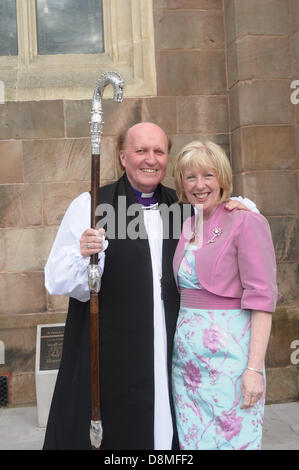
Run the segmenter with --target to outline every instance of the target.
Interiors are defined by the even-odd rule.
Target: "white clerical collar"
[[[153,203],[155,204],[152,204],[148,206],[143,206],[142,204],[141,208],[144,210],[158,210],[159,208],[159,207],[158,203]]]
[[[152,193],[142,193],[139,195],[143,198],[150,198],[154,196],[154,192],[150,192]]]

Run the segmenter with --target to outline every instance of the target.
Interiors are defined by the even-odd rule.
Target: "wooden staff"
[[[88,276],[88,282],[90,294],[90,339],[91,347],[90,351],[91,359],[91,394],[92,416],[90,427],[90,439],[92,448],[97,450],[100,449],[103,433],[100,410],[99,352],[99,304],[98,295],[100,288],[100,274],[98,266],[98,253],[91,255]],[[102,111],[102,97],[105,87],[110,84],[113,85],[114,91],[113,101],[122,102],[123,98],[124,83],[120,75],[115,72],[110,71],[102,74],[96,84],[93,97],[91,115],[90,128],[92,152],[91,177],[91,228],[95,230],[98,219],[96,212],[96,208],[99,203],[100,162],[100,145],[103,128]]]

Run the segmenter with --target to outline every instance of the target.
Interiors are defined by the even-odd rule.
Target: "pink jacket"
[[[241,308],[270,312],[274,312],[278,298],[276,279],[276,265],[274,249],[270,230],[268,222],[261,214],[240,210],[227,211],[224,207],[225,203],[219,205],[209,220],[205,221],[203,227],[203,246],[195,251],[195,263],[198,280],[205,289],[217,295],[241,299]],[[191,230],[194,230],[194,216],[185,222],[180,240],[177,246],[173,262],[174,275],[177,283],[177,273],[185,253],[187,243],[191,236],[186,235],[187,225],[191,223]],[[213,243],[207,243],[212,237],[212,230],[217,227],[221,229],[221,234],[215,237]]]

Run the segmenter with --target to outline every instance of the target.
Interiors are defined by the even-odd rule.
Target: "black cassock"
[[[101,409],[103,432],[102,450],[154,450],[154,348],[153,303],[153,283],[150,250],[147,239],[110,239],[106,250],[105,266],[99,296],[100,326],[100,373]],[[65,330],[62,358],[52,401],[43,449],[90,449],[89,431],[91,416],[90,351],[89,304],[70,298]],[[164,303],[167,338],[169,389],[174,431],[173,448],[178,447],[171,392],[171,363],[173,340],[179,308],[179,298],[172,271],[172,260],[178,240],[172,238],[172,230],[173,226],[170,212],[169,237],[163,239],[162,272],[162,295]],[[135,196],[125,174],[117,182],[100,189],[100,203],[113,204],[117,218],[118,196],[126,196],[127,206],[137,203]],[[157,189],[158,202],[171,206],[177,199],[175,191],[160,184]],[[127,224],[135,217],[127,216]]]

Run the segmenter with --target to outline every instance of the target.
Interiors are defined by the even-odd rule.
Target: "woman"
[[[211,142],[192,142],[183,148],[176,158],[174,170],[176,188],[180,202],[191,202],[198,210],[197,224],[194,217],[186,221],[174,257],[174,273],[181,297],[181,304],[175,337],[173,360],[173,390],[180,445],[180,449],[236,449],[261,449],[263,415],[265,394],[264,360],[271,328],[271,312],[275,311],[277,296],[275,255],[268,223],[262,215],[252,212],[236,210],[231,212],[224,209],[232,191],[232,171],[224,151],[217,145]]]

